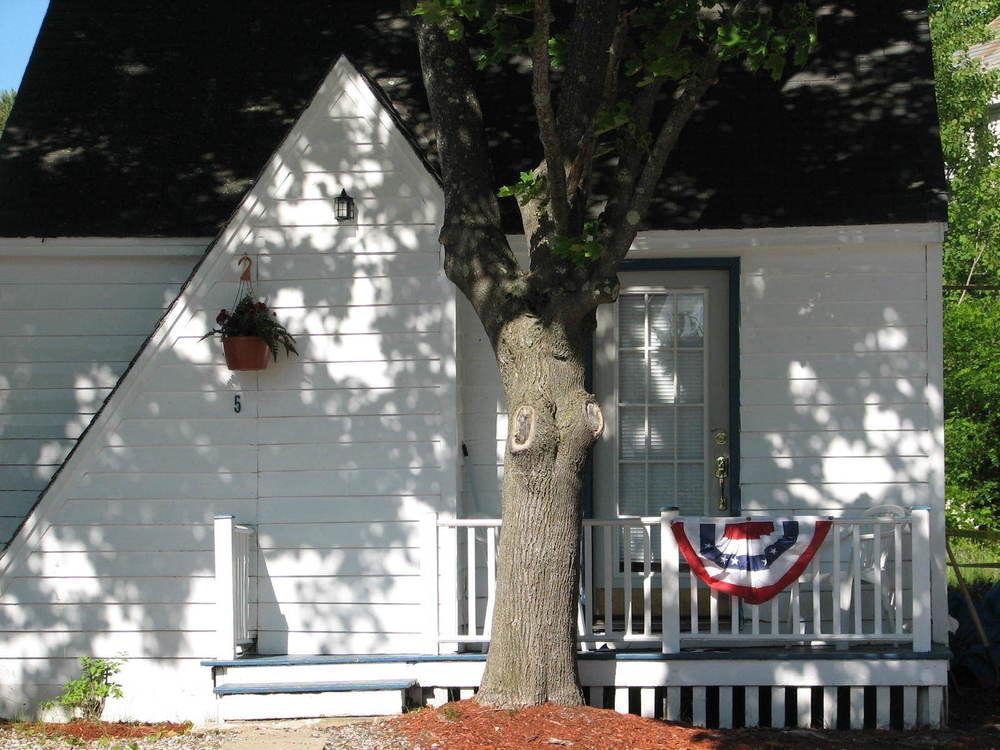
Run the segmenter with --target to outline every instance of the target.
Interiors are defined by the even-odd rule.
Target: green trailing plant
[[[266,343],[275,361],[277,361],[279,349],[284,349],[285,355],[298,354],[294,338],[264,301],[257,298],[252,282],[251,269],[252,262],[248,256],[244,255],[239,262],[243,269],[237,289],[232,311],[221,309],[216,317],[217,326],[205,334],[202,339],[217,335],[223,340],[236,337],[258,337]]]
[[[43,708],[63,707],[73,716],[78,716],[86,720],[99,721],[108,698],[119,698],[123,696],[122,686],[113,680],[124,663],[124,659],[106,659],[84,656],[79,659],[81,676],[65,683],[62,694],[54,699],[43,703]]]
[[[275,361],[277,361],[279,349],[283,349],[286,355],[298,354],[295,344],[295,340],[264,301],[256,299],[251,293],[247,293],[236,303],[231,311],[224,309],[220,310],[216,318],[217,327],[205,334],[204,338],[215,335],[222,339],[251,336],[260,338],[266,343]]]

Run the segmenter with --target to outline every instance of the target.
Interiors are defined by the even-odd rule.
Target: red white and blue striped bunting
[[[740,598],[751,604],[759,604],[769,601],[800,576],[821,546],[831,526],[831,521],[811,518],[779,519],[768,520],[734,521],[715,519],[695,519],[672,522],[672,529],[681,552],[694,573],[711,588]]]

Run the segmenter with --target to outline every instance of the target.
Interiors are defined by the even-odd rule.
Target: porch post
[[[237,657],[237,648],[235,640],[236,617],[233,554],[234,517],[230,515],[217,515],[214,519],[214,549],[216,608],[216,658],[227,660]]]
[[[931,650],[931,610],[930,547],[930,509],[925,506],[911,510],[911,527],[912,601],[912,647],[915,652],[926,652]]]
[[[439,629],[440,594],[439,581],[438,552],[439,541],[438,528],[438,513],[428,511],[421,520],[421,567],[420,571],[423,609],[424,652],[428,654],[440,654]]]
[[[661,601],[662,641],[662,653],[678,653],[680,649],[679,565],[679,549],[670,526],[672,521],[678,516],[678,508],[660,511],[660,555],[662,586]]]

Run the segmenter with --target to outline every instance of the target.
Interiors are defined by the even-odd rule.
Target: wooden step
[[[288,719],[345,716],[375,716],[398,715],[406,707],[406,692],[417,684],[414,679],[396,680],[316,682],[278,682],[217,685],[214,689],[219,701],[219,719],[224,720]]]
[[[360,691],[405,690],[416,685],[416,680],[398,680],[352,681],[322,682],[288,682],[233,684],[223,684],[215,687],[214,692],[218,695],[227,695],[301,693],[349,692]]]

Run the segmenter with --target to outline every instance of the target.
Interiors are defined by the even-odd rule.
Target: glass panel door
[[[707,290],[669,291],[657,292],[625,292],[618,302],[618,384],[616,396],[618,419],[618,514],[628,516],[657,514],[662,507],[677,505],[685,513],[702,513],[705,496],[705,398],[706,390],[705,323]]]

